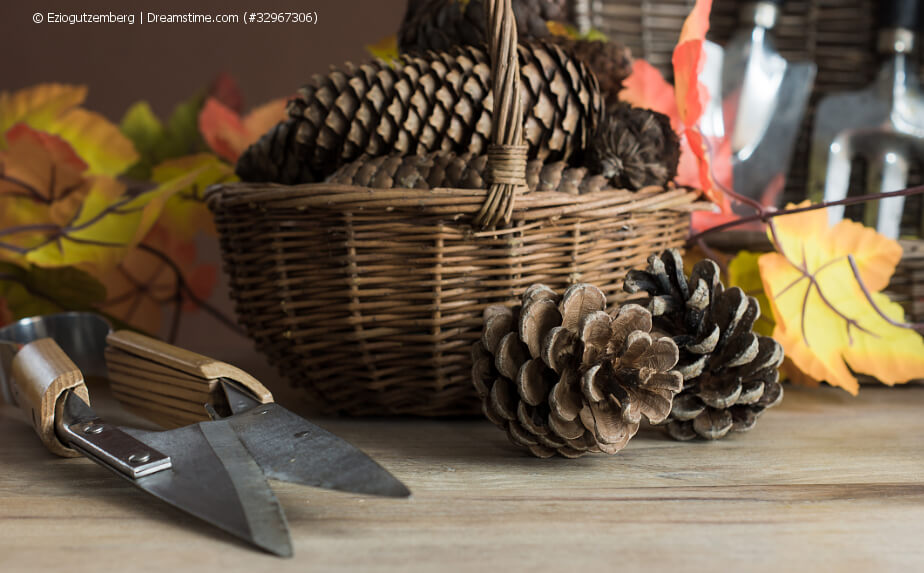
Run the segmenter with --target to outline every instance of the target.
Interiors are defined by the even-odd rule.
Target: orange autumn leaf
[[[671,118],[673,129],[678,130],[680,122],[676,99],[673,86],[667,82],[658,70],[646,60],[639,59],[633,61],[632,73],[624,82],[624,88],[620,93],[620,99],[636,107],[642,107],[656,111],[666,115]]]
[[[859,386],[855,373],[868,374],[889,385],[924,377],[924,338],[912,330],[895,326],[884,319],[868,301],[853,273],[848,258],[851,254],[874,302],[892,321],[904,321],[902,308],[877,291],[885,287],[903,253],[899,244],[858,223],[846,219],[829,228],[826,210],[816,210],[776,218],[777,252],[762,255],[758,261],[762,281],[776,322],[773,337],[781,343],[791,363],[811,380],[825,381],[856,395]]]
[[[199,128],[209,147],[222,158],[232,163],[236,162],[241,153],[267,131],[285,118],[286,98],[274,100],[255,109],[243,117],[238,114],[214,98],[209,98],[205,103],[199,115]]]
[[[92,180],[84,176],[87,166],[68,143],[59,137],[35,130],[23,124],[17,124],[4,135],[9,147],[0,153],[0,228],[3,232],[0,242],[5,247],[0,249],[0,258],[18,258],[15,248],[28,248],[39,244],[45,236],[39,232],[16,233],[15,230],[23,226],[30,228],[43,225],[61,226],[67,223],[76,213],[92,186]]]
[[[178,273],[196,297],[205,301],[211,294],[218,279],[218,269],[213,265],[199,263],[195,241],[180,240],[161,223],[153,227],[142,243],[143,247],[133,248],[118,265],[98,277],[107,290],[107,300],[99,306],[101,310],[137,328],[153,334],[159,333],[163,324],[164,314],[174,302],[179,291]],[[186,295],[183,306],[184,311],[195,308]]]

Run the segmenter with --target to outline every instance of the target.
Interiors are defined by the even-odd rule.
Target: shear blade
[[[275,403],[259,404],[243,394],[232,384],[221,381],[234,415],[222,420],[228,422],[268,478],[304,485],[347,492],[392,497],[408,497],[411,493],[406,486],[364,453],[344,440],[309,422]]]
[[[129,481],[140,488],[181,510],[212,524],[233,535],[279,556],[289,557],[293,553],[287,525],[283,511],[266,481],[263,472],[224,419],[161,432],[152,432],[128,428],[121,429],[140,441],[170,456],[173,469]]]

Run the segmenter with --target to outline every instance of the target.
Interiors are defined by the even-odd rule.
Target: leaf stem
[[[771,207],[766,207],[755,202],[757,206],[747,203],[758,210],[758,214],[720,224],[695,234],[687,240],[687,244],[693,244],[703,236],[745,224],[761,221],[769,223],[770,219],[781,216],[794,214],[837,206],[857,204],[873,200],[879,200],[894,197],[915,195],[924,193],[924,185],[897,191],[850,197],[842,200],[818,203],[803,207],[781,210]]]
[[[177,284],[183,295],[189,298],[191,302],[200,307],[214,318],[230,329],[239,334],[246,335],[242,328],[234,321],[226,316],[219,310],[207,302],[196,295],[186,281],[180,269],[169,256],[157,249],[142,243],[137,247],[151,254],[159,259],[170,268],[175,273],[177,280]]]

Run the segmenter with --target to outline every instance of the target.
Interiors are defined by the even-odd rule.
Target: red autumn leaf
[[[709,17],[712,0],[698,0],[685,21],[672,58],[676,87],[671,86],[654,67],[643,60],[636,60],[633,65],[633,73],[626,81],[619,97],[632,105],[653,109],[669,116],[674,128],[681,136],[681,157],[678,171],[677,182],[682,185],[701,188],[709,199],[719,205],[721,217],[727,217],[731,210],[727,197],[718,188],[713,176],[723,185],[731,186],[731,150],[726,141],[712,143],[713,149],[709,150],[697,126],[710,95],[697,78],[704,64],[703,42],[709,27]]]
[[[677,45],[673,53],[672,60],[675,77],[675,94],[679,118],[686,128],[694,128],[701,117],[709,96],[708,92],[698,79],[704,65],[703,40],[690,40]]]
[[[274,100],[255,109],[243,117],[214,98],[208,98],[199,115],[199,128],[209,147],[222,158],[232,163],[236,162],[238,157],[251,144],[285,117],[286,99]]]
[[[647,61],[639,59],[633,62],[632,73],[624,82],[624,88],[620,93],[620,99],[634,106],[646,108],[665,114],[671,119],[673,128],[678,131],[679,123],[679,115],[673,86],[667,82],[658,70]]]
[[[109,314],[137,328],[153,334],[159,333],[163,324],[164,315],[175,302],[178,294],[183,296],[183,310],[195,309],[195,305],[182,289],[179,280],[197,297],[202,300],[208,299],[217,283],[218,271],[214,265],[200,263],[194,241],[178,239],[164,225],[156,224],[145,238],[141,247],[136,247],[115,267],[99,278],[106,288],[107,300],[99,307]]]
[[[48,156],[55,164],[69,166],[80,174],[89,167],[79,156],[70,144],[58,136],[36,130],[23,123],[19,123],[6,132],[6,141],[10,147],[19,144],[31,144],[46,151]]]
[[[679,39],[678,44],[695,39],[704,40],[709,28],[709,21],[712,5],[712,0],[697,0],[693,8],[686,18],[682,27]]]
[[[226,72],[221,72],[213,81],[209,87],[208,92],[208,99],[214,98],[235,113],[240,114],[243,110],[243,96],[236,80],[231,75]]]

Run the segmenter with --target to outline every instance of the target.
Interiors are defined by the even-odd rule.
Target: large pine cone
[[[745,431],[753,427],[757,418],[765,409],[778,404],[782,397],[778,368],[783,359],[783,348],[774,339],[754,333],[753,326],[760,313],[759,302],[736,287],[726,289],[720,279],[718,265],[709,259],[698,262],[687,280],[679,252],[671,249],[661,254],[651,256],[646,271],[630,271],[625,282],[625,291],[632,293],[643,291],[648,294],[648,308],[654,318],[654,330],[671,336],[681,350],[677,368],[684,376],[683,391],[675,398],[667,427],[671,436],[682,441],[694,438],[718,439],[733,431]]]
[[[630,49],[615,40],[602,41],[575,39],[559,36],[552,36],[548,41],[556,43],[574,55],[586,65],[597,78],[606,106],[610,108],[620,103],[619,94],[623,87],[624,82],[632,72],[632,58]]]
[[[381,60],[333,71],[301,89],[288,108],[289,119],[277,125],[244,153],[237,164],[237,174],[246,181],[271,181],[288,184],[321,181],[343,165],[364,155],[378,156],[387,154],[420,155],[435,151],[485,154],[491,137],[493,104],[488,57],[482,49],[467,46],[448,53],[429,53],[425,56],[406,56],[395,68]],[[549,161],[565,161],[574,166],[583,165],[585,154],[603,114],[603,104],[595,77],[576,59],[552,43],[520,44],[519,53],[526,142],[529,147],[529,157]]]
[[[536,158],[527,163],[527,186],[530,191],[557,191],[577,194],[592,192],[607,188],[637,190],[650,185],[664,186],[676,175],[679,153],[679,142],[666,117],[656,112],[619,104],[612,115],[607,115],[591,149],[588,167],[570,167],[564,162],[544,163]],[[460,155],[450,152],[438,152],[421,156],[393,154],[377,157],[364,157],[343,166],[328,179],[332,182],[382,188],[398,187],[428,189],[439,187],[466,188],[483,188],[488,186],[484,176],[487,156],[468,153]]]
[[[431,189],[441,187],[472,189],[483,189],[489,185],[485,178],[487,156],[438,152],[421,156],[409,156],[391,155],[376,157],[364,157],[343,166],[329,178],[329,182],[362,186],[379,189],[398,188]],[[587,168],[569,166],[563,162],[543,163],[536,159],[528,161],[526,176],[528,191],[556,191],[574,194],[595,192],[609,187],[608,181],[602,175],[590,175]]]
[[[682,375],[673,369],[678,359],[678,348],[670,338],[655,338],[650,335],[651,314],[639,305],[624,305],[613,317],[605,312],[606,299],[602,292],[592,285],[580,284],[570,287],[562,297],[544,285],[534,285],[523,294],[520,306],[513,309],[497,305],[486,309],[482,339],[473,346],[473,382],[483,401],[483,408],[487,418],[506,432],[511,440],[539,457],[550,457],[556,454],[571,458],[590,452],[617,453],[635,435],[643,416],[655,423],[663,421],[670,414],[672,399],[682,386]]]
[[[512,4],[518,26],[518,38],[520,42],[541,39],[558,44],[578,57],[594,74],[600,83],[601,90],[608,105],[616,104],[624,80],[631,74],[632,59],[629,49],[615,41],[594,41],[550,34],[549,22],[567,23],[570,19],[567,0],[514,0]],[[399,50],[403,53],[423,53],[427,51],[445,51],[460,45],[482,46],[486,44],[484,4],[483,0],[411,0],[398,35]]]
[[[410,0],[398,34],[399,49],[403,52],[445,51],[459,45],[481,45],[486,43],[485,29],[486,19],[483,0]],[[568,0],[513,0],[512,4],[520,41],[545,37],[549,35],[548,21],[566,22],[570,20]]]

